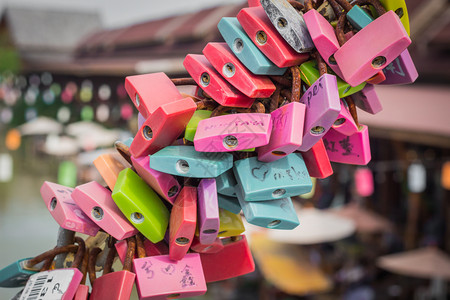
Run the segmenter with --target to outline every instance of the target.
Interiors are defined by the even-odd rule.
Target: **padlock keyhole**
[[[171,187],[168,191],[168,196],[169,198],[175,196],[178,191],[178,186],[175,185]]]
[[[383,56],[379,56],[375,58],[374,58],[372,62],[372,66],[375,68],[380,68],[384,65],[385,65],[387,61],[386,59],[387,58]]]
[[[340,118],[338,119],[334,122],[334,126],[339,126],[345,123],[346,121],[346,119],[344,118]]]
[[[190,241],[191,240],[185,237],[180,237],[175,240],[176,244],[181,245],[185,245],[189,243]]]
[[[257,44],[264,45],[267,41],[267,34],[263,31],[258,31],[256,35],[256,41],[259,43]]]
[[[404,15],[404,11],[402,7],[398,8],[396,11],[395,9],[395,14],[397,14],[399,18],[402,18]]]
[[[207,87],[209,85],[210,81],[210,75],[207,73],[205,72],[201,74],[200,83],[203,87]]]
[[[223,70],[222,70],[224,75],[229,78],[233,77],[235,74],[235,66],[231,63],[227,63],[223,66]]]
[[[242,52],[243,48],[244,48],[244,44],[242,40],[243,39],[238,38],[234,40],[234,48],[235,52],[239,53]]]
[[[202,233],[207,234],[212,234],[217,232],[217,230],[213,229],[207,229],[202,231],[204,232]]]
[[[325,128],[322,126],[316,126],[312,128],[311,128],[310,132],[312,133],[310,134],[319,135],[325,132]]]
[[[99,221],[103,219],[104,213],[102,208],[97,206],[96,206],[92,209],[91,214],[91,215],[95,220]]]
[[[272,193],[272,197],[276,198],[279,197],[283,196],[286,192],[286,190],[284,189],[278,189],[276,190]]]
[[[140,98],[138,94],[136,92],[135,96],[135,100],[137,108],[138,107],[140,106]]]
[[[337,63],[335,59],[334,55],[335,54],[331,55],[328,59],[329,64],[332,65],[337,65]]]
[[[185,174],[189,172],[190,167],[188,162],[184,160],[181,159],[177,161],[176,165],[176,169],[178,173]]]
[[[271,222],[268,224],[269,229],[270,228],[273,228],[279,225],[281,222],[280,220],[275,220]]]
[[[144,217],[141,213],[137,212],[135,212],[131,214],[130,218],[133,223],[138,224],[142,223],[144,221]]]
[[[223,144],[225,148],[229,149],[233,149],[237,147],[238,145],[238,140],[235,136],[229,135],[230,136],[226,136],[223,140]]]
[[[281,151],[272,151],[272,154],[276,156],[284,156],[287,154],[285,152]]]
[[[54,197],[51,199],[50,206],[50,210],[52,211],[56,208],[57,204],[57,200],[56,197]]]
[[[145,126],[143,129],[143,135],[146,140],[151,140],[153,135],[153,133],[150,127],[149,126]]]
[[[277,27],[281,29],[283,29],[287,27],[288,25],[288,23],[286,19],[281,17],[280,17],[277,22]]]
[[[172,294],[167,296],[167,298],[171,299],[172,298],[177,298],[182,294],[178,293],[175,293],[177,294]]]

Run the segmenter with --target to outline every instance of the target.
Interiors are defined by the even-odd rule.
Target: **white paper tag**
[[[63,269],[57,270],[48,271],[37,273],[31,276],[28,281],[20,298],[20,300],[57,300],[62,299],[65,293],[68,289],[71,282],[74,276],[75,272],[73,269]]]

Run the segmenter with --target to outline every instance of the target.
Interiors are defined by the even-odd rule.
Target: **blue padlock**
[[[233,157],[231,153],[217,152],[197,152],[193,146],[168,146],[150,156],[150,168],[162,172],[183,177],[206,178],[214,178],[232,168],[233,164]]]
[[[235,188],[235,187],[237,183],[232,169],[231,169],[216,178],[217,190],[218,193],[223,195],[232,197],[236,197]]]
[[[254,45],[252,41],[247,35],[238,21],[236,17],[223,17],[218,25],[218,28],[225,41],[239,60],[253,73],[259,75],[280,75],[284,74],[287,68],[280,68],[271,61]]]
[[[299,195],[310,192],[312,188],[312,182],[301,154],[297,153],[292,153],[283,158],[272,162],[265,163],[257,160],[257,156],[240,160],[235,162],[233,170],[238,184],[236,188],[236,194],[241,193],[242,200],[251,201],[259,201],[279,199]]]
[[[227,196],[220,194],[218,194],[218,204],[220,208],[224,209],[233,213],[236,214],[240,213],[241,209],[241,207],[238,199],[234,197]]]
[[[285,198],[267,201],[246,201],[242,199],[240,193],[238,193],[238,199],[247,222],[251,224],[272,229],[279,229],[288,230],[293,229],[299,225],[299,221],[291,199],[289,197]]]

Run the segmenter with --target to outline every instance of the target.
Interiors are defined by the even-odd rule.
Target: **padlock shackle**
[[[88,269],[89,257],[89,249],[86,249],[81,266],[81,270],[80,270],[83,275],[82,279],[80,283],[80,285],[85,285],[87,276]]]
[[[97,247],[95,247],[89,251],[88,269],[90,284],[91,282],[91,286],[93,285],[96,279],[96,272],[95,268],[97,257],[102,250],[101,248]]]
[[[291,95],[290,102],[300,102],[301,90],[301,74],[299,68],[296,66],[292,66],[288,69],[290,69],[292,76],[292,80]]]
[[[114,262],[114,260],[117,254],[117,251],[112,241],[115,240],[112,236],[109,243],[109,250],[103,269],[103,273],[101,274],[105,275],[112,272],[112,266]]]
[[[311,0],[305,0],[303,5],[300,3],[294,0],[290,0],[289,2],[292,6],[298,10],[305,10],[305,12],[306,12],[315,8],[313,6]]]
[[[282,84],[278,83],[275,84],[276,88],[275,92],[272,94],[271,98],[269,111],[272,112],[277,109],[279,104],[279,100],[282,88]],[[282,78],[280,79],[286,80],[288,80],[284,78]]]
[[[186,78],[170,78],[172,82],[175,86],[186,85],[197,85],[197,84],[193,78],[189,77],[184,77]]]
[[[337,0],[328,0],[328,2],[331,6],[336,16],[336,18],[338,18],[342,15],[344,14],[344,13],[341,8],[340,5],[335,1]]]
[[[136,246],[137,254],[138,258],[144,258],[147,256],[146,251],[144,245],[144,238],[142,234],[140,233],[139,232],[136,236]]]
[[[364,5],[371,5],[374,7],[378,14],[380,16],[386,13],[386,9],[383,6],[379,1],[380,0],[356,0],[354,4],[355,5],[361,6]]]
[[[353,5],[348,2],[346,1],[348,0],[333,0],[331,1],[336,1],[344,10],[346,13],[350,11],[353,7]]]
[[[116,149],[119,153],[126,161],[132,165],[131,157],[131,153],[128,146],[122,142],[120,141],[116,141],[114,144],[114,145]]]
[[[313,55],[316,60],[318,69],[319,69],[319,76],[321,76],[328,73],[327,65],[322,57],[318,51],[316,51]]]
[[[135,236],[133,236],[127,239],[127,250],[123,265],[123,270],[127,271],[131,271],[133,263],[133,261],[136,251],[136,241],[137,237]]]
[[[84,240],[80,237],[76,236],[74,240],[74,242],[78,244],[78,249],[75,256],[74,260],[71,266],[71,268],[80,268],[78,267],[82,264],[83,260],[86,250],[86,248]]]
[[[345,14],[341,14],[338,19],[338,21],[336,25],[336,36],[341,47],[345,44],[347,40],[345,37],[344,29],[346,20],[346,16]]]
[[[27,261],[26,265],[24,265],[28,268],[30,268],[39,263],[47,259],[51,259],[51,262],[56,255],[63,253],[71,252],[75,252],[79,249],[77,245],[70,244],[72,245],[68,245],[55,248],[47,251]]]
[[[349,109],[349,111],[351,115],[354,120],[356,125],[357,125],[359,131],[360,125],[358,119],[357,113],[356,106],[353,99],[350,97],[345,97],[344,100],[346,102]]]

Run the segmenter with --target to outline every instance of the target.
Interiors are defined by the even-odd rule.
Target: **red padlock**
[[[305,163],[310,177],[321,178],[321,179],[329,177],[333,174],[333,170],[325,147],[322,139],[320,139],[312,148],[305,152],[301,152],[303,159]]]

